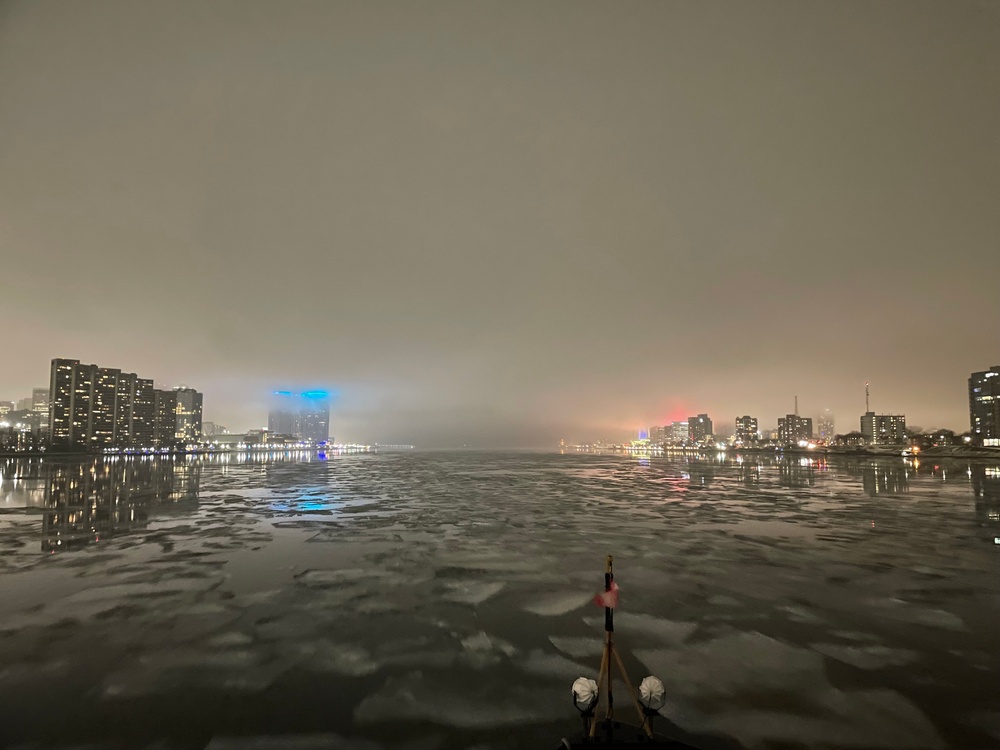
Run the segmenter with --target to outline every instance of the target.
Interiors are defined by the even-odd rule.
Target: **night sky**
[[[205,417],[239,431],[265,425],[268,394],[276,388],[326,387],[336,392],[331,429],[339,440],[415,443],[418,447],[529,447],[606,437],[707,411],[726,435],[738,414],[750,413],[770,427],[799,400],[801,414],[833,410],[839,433],[858,428],[867,380],[877,412],[904,412],[910,424],[968,430],[967,375],[1000,363],[1000,4],[993,2],[371,2],[48,2],[0,2],[0,272],[3,325],[0,399],[16,399],[47,383],[50,358],[73,357],[204,391]]]

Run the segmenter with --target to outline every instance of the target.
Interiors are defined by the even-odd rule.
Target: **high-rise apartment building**
[[[689,417],[688,421],[689,437],[691,442],[698,443],[711,438],[713,434],[713,425],[711,420],[707,414],[700,414],[694,417]]]
[[[181,386],[174,389],[176,396],[176,438],[186,443],[194,442],[200,439],[202,430],[202,394],[194,389]]]
[[[53,359],[51,366],[47,403],[49,440],[54,448],[100,449],[109,447],[124,448],[145,448],[154,445],[155,410],[153,381],[113,368],[105,368],[68,359]],[[170,423],[170,440],[163,444],[172,443],[177,429],[176,403],[173,403]],[[197,413],[200,427],[201,394],[197,394]]]
[[[673,444],[680,445],[689,441],[690,437],[688,421],[676,421],[671,423],[668,434],[668,441]]]
[[[91,424],[91,411],[93,403],[93,388],[97,375],[97,365],[87,365],[76,363],[73,369],[73,376],[70,409],[70,445],[82,448],[89,448],[91,444],[90,428]]]
[[[757,419],[750,416],[742,416],[736,418],[735,428],[735,439],[744,444],[758,441],[758,423]]]
[[[15,403],[12,401],[0,401],[0,417],[4,416],[11,412],[15,411]]]
[[[318,444],[329,441],[329,419],[330,411],[328,395],[325,391],[312,391],[301,394],[306,403],[301,413],[301,438]]]
[[[137,376],[132,373],[119,373],[116,391],[116,406],[114,416],[114,441],[116,445],[129,444],[134,410],[134,404],[137,386]]]
[[[835,426],[834,417],[828,408],[817,418],[817,437],[825,442],[831,443],[835,435]]]
[[[148,447],[154,445],[153,439],[155,418],[154,403],[154,380],[137,377],[132,406],[132,411],[129,432],[131,436],[133,446],[140,447]]]
[[[116,437],[115,433],[118,390],[118,381],[122,371],[112,368],[95,368],[91,399],[88,430],[91,445],[95,447],[111,447],[116,445]]]
[[[116,403],[114,417],[114,445],[139,448],[152,446],[153,403],[152,388],[152,380],[140,378],[132,373],[119,373],[117,383]]]
[[[159,389],[153,389],[153,418],[152,445],[159,447],[164,447],[172,445],[177,440],[177,395],[175,391],[171,391]]]
[[[969,391],[970,425],[971,437],[976,444],[987,446],[1000,446],[1000,366],[994,366],[988,371],[972,373],[968,382]]]
[[[905,443],[906,433],[905,415],[879,415],[869,410],[861,417],[860,424],[865,443],[871,445],[885,445]]]
[[[50,386],[51,402],[49,422],[49,439],[53,447],[68,447],[72,442],[71,438],[72,430],[72,407],[75,367],[80,364],[78,360],[56,359],[51,362],[50,379]]]
[[[798,443],[803,440],[811,440],[813,436],[813,423],[811,418],[802,417],[796,414],[789,414],[784,417],[778,419],[778,439],[781,443],[788,444]]]
[[[273,434],[295,436],[301,432],[301,422],[300,415],[297,411],[293,411],[290,404],[282,408],[274,408],[269,411],[268,416],[268,431]]]
[[[43,415],[43,420],[47,423],[49,408],[49,389],[42,387],[32,389],[32,410]]]

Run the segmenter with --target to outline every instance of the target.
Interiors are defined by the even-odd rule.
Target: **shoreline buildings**
[[[51,447],[57,449],[101,450],[107,448],[145,448],[166,446],[179,442],[194,442],[200,438],[202,394],[192,389],[182,388],[169,391],[154,389],[152,379],[139,378],[136,374],[69,359],[52,359],[50,372],[48,434]]]
[[[968,381],[970,420],[970,431],[973,441],[980,445],[990,447],[1000,447],[1000,364],[987,371],[972,373]]]

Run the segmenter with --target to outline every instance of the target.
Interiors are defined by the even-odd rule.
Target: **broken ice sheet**
[[[331,641],[326,638],[299,643],[290,644],[282,647],[281,652],[292,658],[303,667],[312,671],[333,673],[353,677],[359,677],[371,674],[378,670],[379,665],[367,650],[359,646],[348,643]]]
[[[679,695],[693,698],[717,696],[726,697],[769,691],[787,692],[794,695],[828,685],[822,658],[819,654],[775,640],[756,632],[734,634],[677,648],[656,650],[634,649],[635,656],[666,684],[668,695]]]
[[[137,660],[126,663],[104,679],[102,694],[107,699],[131,698],[151,694],[172,692],[193,687],[208,687],[250,692],[259,692],[268,687],[277,676],[289,668],[287,663],[272,660],[266,662],[259,653],[243,649],[217,650],[173,649],[168,651],[149,652]]]
[[[938,748],[942,743],[933,726],[921,712],[902,696],[889,690],[844,692],[830,685],[820,654],[753,632],[747,631],[672,649],[636,650],[635,656],[666,684],[669,701],[662,713],[689,731],[721,731],[752,747],[771,742],[799,743],[809,746]],[[798,712],[781,713],[750,708],[767,692],[793,700]],[[743,706],[737,711],[728,706]]]
[[[528,684],[512,691],[503,682],[464,679],[462,674],[426,675],[420,672],[411,672],[400,676],[389,677],[381,688],[364,698],[355,711],[355,720],[362,724],[411,720],[432,722],[446,726],[465,728],[488,728],[565,719],[567,688],[562,685],[540,687]]]
[[[452,602],[476,605],[480,604],[503,590],[506,584],[502,582],[483,582],[471,580],[463,581],[450,581],[445,584],[446,588],[443,598]]]
[[[896,649],[880,645],[850,645],[823,643],[809,645],[813,650],[842,662],[861,669],[870,670],[875,670],[890,666],[903,666],[916,660],[920,657],[917,652],[906,649]]]
[[[542,616],[558,616],[567,614],[584,606],[593,599],[593,594],[578,591],[574,592],[555,593],[547,596],[537,596],[530,598],[522,605],[523,609],[530,613]]]
[[[898,693],[888,690],[873,690],[846,692],[830,689],[824,696],[819,708],[826,710],[808,715],[802,715],[768,711],[732,710],[713,716],[707,723],[712,730],[725,732],[750,748],[766,747],[776,743],[800,745],[804,747],[884,749],[889,750],[936,750],[944,748],[945,744],[930,721],[909,701]]]
[[[492,666],[500,662],[503,656],[510,658],[516,653],[516,649],[509,643],[494,636],[490,636],[483,631],[462,640],[461,645],[463,649],[462,658],[463,662],[474,668],[480,669]]]
[[[896,598],[887,598],[874,601],[872,609],[874,614],[903,622],[958,632],[962,632],[968,630],[960,617],[948,611],[917,606]]]
[[[597,637],[550,636],[549,641],[561,652],[575,658],[592,657],[600,657],[603,647],[603,640]]]
[[[533,649],[518,662],[521,669],[531,675],[538,677],[546,677],[557,678],[570,681],[581,676],[590,676],[596,673],[598,666],[596,662],[589,667],[573,661],[559,654],[546,653],[539,649]]]

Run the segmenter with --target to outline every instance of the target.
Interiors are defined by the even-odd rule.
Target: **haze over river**
[[[650,672],[664,679],[670,699],[662,714],[704,747],[982,748],[1000,745],[1000,466],[990,464],[715,457],[636,458],[574,454],[413,452],[369,455],[145,459],[5,461],[0,469],[0,747],[229,748],[279,747],[267,738],[296,735],[289,747],[480,748],[552,747],[579,729],[568,691],[573,678],[597,672],[604,614],[589,601],[602,583],[604,555],[612,553],[621,594],[615,633],[634,683]],[[618,715],[633,718],[623,695]]]

